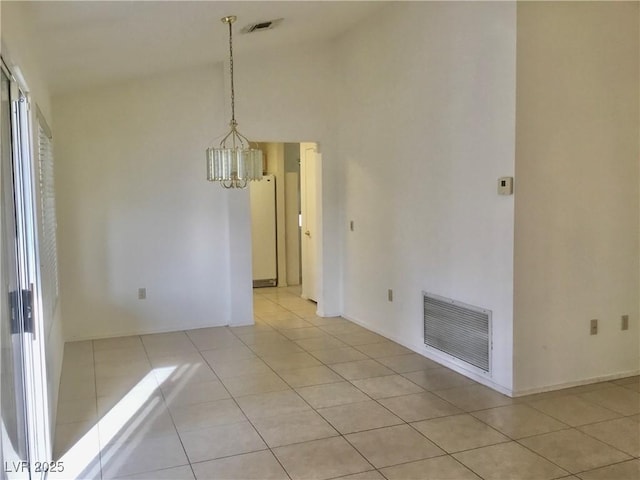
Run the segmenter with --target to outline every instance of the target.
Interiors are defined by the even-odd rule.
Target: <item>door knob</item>
[[[310,236],[310,231],[308,230],[307,229],[304,233],[305,235],[310,237],[311,235]]]

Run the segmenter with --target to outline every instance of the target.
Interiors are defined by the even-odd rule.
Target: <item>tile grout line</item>
[[[91,340],[92,360],[92,364],[94,372],[95,405],[96,411],[96,429],[98,437],[98,461],[100,478],[101,480],[103,476],[102,453],[102,442],[100,432],[100,415],[98,405],[98,399],[97,374],[96,369],[95,346],[95,340]]]
[[[265,439],[253,422],[248,416],[237,401],[236,397],[230,393],[222,380],[221,382],[233,400],[237,407],[243,414],[249,423],[265,445],[273,457],[278,463],[290,480],[292,477],[275,453],[274,453],[272,448]],[[256,355],[275,375],[288,385],[286,381],[262,359],[260,355],[256,354],[251,347],[247,344],[234,332],[227,326],[231,331],[231,333]],[[304,399],[292,389],[296,395],[304,401]]]
[[[318,415],[329,425],[336,431],[338,435],[324,438],[341,438],[351,446],[375,471],[378,471],[362,453],[353,445],[348,440],[342,432],[341,432],[329,421],[313,406],[302,397],[295,389],[292,385],[288,383],[285,379],[280,376],[280,374],[269,365],[267,365],[273,372],[275,374],[288,385],[295,394],[300,398],[310,407],[312,411]],[[362,393],[368,398],[367,402],[372,401],[388,411],[385,406],[379,404],[376,400],[371,397],[365,392],[360,389],[349,380],[344,377],[330,367],[321,360],[313,355],[313,353],[309,351],[299,344],[293,340],[289,339],[285,336],[288,340],[295,344],[321,363],[321,365],[326,367],[344,379],[344,381],[352,386]],[[298,445],[324,439],[322,438],[300,442],[295,442],[289,445]],[[261,354],[255,354],[264,362]],[[272,450],[273,455],[274,455],[280,464],[280,461]],[[398,418],[406,424],[404,420],[399,417]],[[280,329],[273,327],[277,331],[281,330]],[[362,352],[361,353],[369,358],[371,358]],[[251,347],[245,343],[246,346],[251,349]],[[265,440],[265,442],[271,451],[271,449]],[[289,311],[291,310],[285,309],[288,311],[295,314],[296,313]],[[333,337],[334,336],[326,332],[329,335]],[[257,430],[251,421],[253,427]],[[397,416],[391,412],[390,412],[392,415]],[[283,445],[279,447],[287,446],[287,445]],[[359,403],[358,401],[353,403]],[[284,468],[284,465],[280,465]],[[243,340],[240,338],[241,342]],[[375,378],[374,376],[370,378]],[[347,403],[343,405],[348,405]],[[385,428],[384,426],[380,428]],[[259,436],[261,434],[258,432]]]
[[[491,426],[491,425],[472,415],[473,410],[461,409],[462,410],[464,415],[468,415],[475,419],[493,431],[504,436],[507,440],[493,444],[491,445],[495,445],[503,443],[509,443],[514,442],[523,447],[535,455],[545,459],[546,460],[556,466],[562,470],[571,474],[572,473],[561,467],[554,462],[553,462],[549,459],[535,452],[523,445],[515,439],[514,439],[508,435],[504,434]],[[458,461],[453,455],[448,452],[441,446],[436,442],[432,440],[425,435],[403,419],[399,417],[404,423],[405,425],[409,425],[410,428],[415,431],[442,450],[448,456],[449,456],[455,460]],[[364,457],[362,458],[366,458],[357,448],[357,447],[350,442],[349,441],[345,436],[346,435],[342,434],[342,437],[354,448]],[[433,391],[429,392],[437,396],[444,401],[448,403],[451,403],[445,398],[440,396],[437,392]],[[377,403],[375,404],[377,404],[389,411],[389,409],[385,408],[387,407],[378,402],[379,399],[371,399]],[[358,351],[364,354],[368,357],[380,364],[383,365],[374,358],[355,348]],[[474,449],[471,449],[463,450],[459,452],[454,452],[457,453],[461,453],[461,452],[473,450],[485,447],[489,445],[483,445],[485,446],[478,447]],[[479,476],[482,476],[477,472],[476,472],[468,466],[463,464],[466,468],[468,468],[472,471]],[[350,381],[352,380],[346,379],[350,384],[357,388],[359,388]],[[413,383],[421,388],[425,388],[420,385],[414,383],[416,382],[412,382]],[[394,373],[400,375],[404,378],[406,378],[397,372]],[[323,365],[327,366],[325,363],[320,360]],[[481,410],[476,410],[478,411],[485,410],[487,409],[479,409]],[[489,407],[492,408],[498,408],[499,406],[495,407]],[[313,353],[309,352],[307,353],[310,353],[313,357]],[[380,429],[384,428],[388,428],[386,427],[380,427]],[[426,389],[425,389],[424,390],[428,392],[430,391]],[[379,378],[377,377],[369,377],[372,378]],[[376,429],[370,429],[372,430],[367,430],[369,431],[374,430]],[[329,333],[329,335],[333,336],[333,335]],[[411,382],[411,380],[407,379],[407,380]],[[389,413],[393,414],[393,411]],[[543,412],[539,412],[543,414],[545,413]],[[456,387],[450,387],[453,388],[458,388]],[[444,390],[448,390],[446,389],[441,389]],[[439,418],[443,418],[441,417],[436,417]],[[324,331],[322,328],[320,329]],[[330,369],[334,371],[336,370]],[[406,463],[410,463],[412,462],[408,462]],[[338,340],[340,340],[339,337]],[[336,338],[338,337],[333,337]],[[450,415],[453,416],[455,415]],[[558,420],[560,419],[555,419]],[[565,422],[560,422],[563,423]],[[359,433],[361,432],[356,432]]]
[[[340,376],[350,385],[355,388],[369,398],[366,402],[372,401],[376,404],[384,409],[392,415],[400,420],[402,423],[397,424],[392,426],[406,425],[414,431],[415,431],[424,437],[424,435],[403,419],[399,417],[389,410],[386,406],[377,401],[379,400],[372,397],[362,390],[349,379],[345,378],[320,359],[314,356],[313,353],[297,343],[298,342],[292,341],[304,350],[314,358],[316,358],[321,364]],[[324,420],[326,422],[334,428],[342,439],[350,445],[373,469],[373,470],[378,472],[384,476],[379,470],[378,468],[373,465],[361,451],[346,438],[346,434],[341,432],[328,420],[317,409],[307,402],[307,403],[312,409],[315,413],[321,416]],[[345,344],[366,356],[368,358],[383,366],[385,366],[372,357],[354,347],[354,346]],[[367,431],[372,431],[387,428],[389,428],[389,425],[384,427],[379,427],[371,429],[362,430],[357,432],[351,432],[354,433],[359,433]],[[319,329],[324,332],[330,336],[340,341],[342,341],[339,338],[321,328]],[[290,444],[293,445],[307,443],[311,442],[316,440],[310,440],[306,442],[301,442]],[[280,377],[286,383],[295,391],[295,387],[291,386],[284,378]],[[346,404],[340,404],[335,406],[349,405],[353,403],[348,403]],[[399,375],[399,373],[394,371],[391,368],[390,370],[394,372],[394,375]],[[364,377],[367,378],[380,378],[379,377],[372,377]],[[274,369],[274,373],[279,376],[277,372]],[[444,448],[440,450],[444,452]],[[432,441],[431,440],[427,438],[428,441]],[[361,403],[359,402],[352,402],[355,403]],[[336,438],[334,437],[327,437],[330,438]],[[348,363],[347,361],[342,363]],[[260,357],[262,355],[257,355]]]
[[[402,418],[396,415],[385,406],[378,401],[380,399],[375,399],[371,397],[365,392],[360,389],[351,382],[353,381],[344,377],[345,381],[360,391],[368,397],[374,402],[379,406],[383,408],[391,414],[399,419],[402,423],[391,426],[407,425],[410,428],[435,445],[445,454],[438,456],[448,456],[454,459],[456,462],[461,463],[450,454],[443,448],[434,441],[430,439],[425,435],[414,427],[409,423]],[[375,471],[377,471],[384,476],[376,467],[372,465],[369,461],[356,446],[351,443],[346,437],[347,434],[343,434],[342,432],[338,431],[341,437],[350,445],[373,467]],[[349,347],[353,348],[357,351],[361,353],[370,359],[383,366],[385,366],[374,358],[359,350],[350,344]],[[328,365],[321,360],[314,356],[312,352],[307,351],[304,347],[301,347],[311,355],[318,360],[325,366],[339,375],[342,376]],[[362,430],[355,432],[350,433],[358,433],[377,430],[383,429],[385,428],[389,428],[389,425],[384,427],[380,427],[369,429]],[[409,379],[405,379],[421,388],[425,391],[437,395],[433,392],[430,392],[423,387],[414,383]],[[337,337],[336,337],[330,333],[326,332],[325,330],[320,327],[322,331],[339,340],[341,340]],[[317,411],[315,408],[310,405],[313,409],[327,421],[329,421],[321,414],[323,413]],[[463,465],[475,474],[476,474],[482,478],[478,473],[474,471],[469,467],[463,464]],[[395,375],[399,375],[403,378],[407,378],[403,376],[398,372],[396,372],[392,369],[389,369],[395,373]],[[379,378],[379,376],[375,376],[371,377],[366,377],[363,379],[372,378]],[[443,401],[450,404],[447,400],[443,398],[438,396]],[[470,414],[465,410],[461,409],[465,414]],[[332,425],[334,429],[337,427]],[[356,380],[362,380],[360,379],[353,379]],[[308,443],[306,442],[299,442],[302,443]],[[277,327],[276,330],[280,330]],[[378,341],[373,343],[379,343]],[[342,363],[348,363],[347,361]],[[347,403],[342,405],[348,405]],[[441,416],[436,418],[442,418]],[[428,458],[434,458],[433,456]],[[389,398],[394,398],[392,397],[386,397]],[[405,462],[408,463],[413,463],[411,462]],[[298,342],[293,342],[296,343]],[[339,406],[341,405],[336,405]],[[426,459],[421,459],[424,460]]]
[[[372,401],[380,407],[381,407],[400,420],[402,422],[394,426],[407,425],[413,430],[440,448],[445,453],[442,455],[437,455],[433,457],[429,457],[421,460],[427,460],[429,458],[434,458],[448,456],[458,463],[473,471],[471,468],[463,464],[452,455],[468,451],[477,450],[489,446],[512,442],[517,444],[537,456],[544,459],[552,464],[565,471],[567,470],[544,456],[534,451],[521,443],[523,440],[538,436],[541,436],[558,432],[567,431],[573,431],[585,435],[594,440],[610,447],[614,450],[622,453],[630,457],[630,458],[594,468],[585,470],[577,473],[583,473],[587,471],[595,470],[627,462],[637,458],[637,456],[631,455],[621,451],[616,447],[586,432],[583,432],[580,428],[592,425],[595,425],[632,417],[637,415],[637,413],[628,415],[622,414],[603,405],[595,401],[594,401],[580,397],[578,393],[566,395],[568,396],[572,396],[593,405],[609,411],[619,416],[615,418],[600,420],[582,425],[573,426],[571,425],[567,425],[560,419],[552,415],[540,410],[533,405],[534,402],[528,402],[525,400],[511,404],[514,405],[524,405],[541,414],[553,419],[566,426],[566,428],[562,428],[558,430],[554,430],[537,434],[527,436],[516,439],[510,435],[499,430],[480,418],[476,417],[473,413],[499,408],[506,405],[498,405],[487,408],[483,408],[476,410],[469,410],[465,408],[456,407],[461,411],[458,413],[425,419],[425,420],[429,420],[437,418],[444,418],[459,415],[467,415],[494,431],[504,436],[507,440],[489,445],[486,445],[456,452],[451,454],[447,452],[436,442],[432,440],[425,434],[416,429],[411,423],[396,415],[380,401],[390,398],[402,397],[413,394],[409,394],[395,395],[390,397],[374,398],[353,383],[353,381],[362,379],[353,379],[351,380],[344,377],[336,371],[328,364],[324,362],[314,355],[313,352],[304,347],[297,342],[300,340],[304,340],[305,338],[292,339],[286,336],[283,332],[285,330],[294,330],[297,328],[309,328],[311,327],[316,328],[328,336],[341,342],[343,341],[339,338],[340,333],[331,333],[324,330],[322,325],[316,325],[312,322],[305,319],[302,315],[295,312],[273,300],[266,298],[264,299],[283,309],[277,312],[286,312],[304,321],[310,325],[310,327],[296,327],[290,328],[278,326],[277,319],[267,320],[262,320],[258,314],[256,318],[261,320],[261,322],[268,326],[270,330],[280,335],[293,345],[295,345],[308,355],[320,362],[320,366],[324,367],[335,373],[338,377],[343,378],[344,382],[357,390],[370,399],[365,401],[367,402]],[[266,365],[273,374],[286,385],[289,387],[288,390],[294,392],[298,398],[302,400],[310,409],[310,410],[318,415],[329,425],[331,425],[334,430],[337,430],[328,420],[322,416],[322,414],[303,397],[297,391],[293,385],[285,380],[281,373],[265,362],[264,358],[270,355],[259,354],[237,334],[229,326],[225,326],[225,331],[228,331],[244,345],[249,349],[256,358],[260,359],[262,363]],[[181,333],[185,334],[195,349],[205,365],[207,365],[229,396],[236,406],[243,414],[247,421],[261,439],[267,448],[264,450],[257,450],[261,451],[269,450],[286,474],[290,477],[289,474],[273,451],[274,448],[280,448],[276,447],[271,448],[267,443],[261,434],[247,415],[242,409],[236,399],[236,396],[232,395],[222,380],[216,374],[211,364],[204,358],[200,349],[198,349],[193,340],[186,331],[181,331]],[[428,393],[451,405],[456,406],[437,393],[439,391],[449,390],[453,388],[464,388],[462,387],[450,387],[446,389],[430,390],[405,377],[404,374],[409,373],[412,372],[407,372],[401,373],[387,366],[378,360],[382,358],[404,355],[403,354],[389,355],[382,357],[372,357],[364,352],[360,351],[356,346],[345,343],[345,347],[334,347],[337,348],[351,348],[357,351],[369,359],[389,369],[394,373],[387,375],[380,375],[369,377],[363,377],[363,379],[375,378],[379,378],[387,376],[396,375],[400,376],[413,384],[414,384],[422,389],[422,391],[414,393],[415,394]],[[157,388],[160,392],[160,396],[163,400],[164,405],[170,416],[173,427],[180,441],[185,455],[190,466],[192,472],[195,478],[195,472],[193,469],[193,465],[190,461],[179,433],[171,412],[168,407],[166,394],[162,390],[159,383]],[[94,341],[91,342],[92,354],[92,359],[94,371],[94,378],[93,380],[95,392],[95,402],[96,414],[98,414],[98,402],[97,379],[97,375],[95,374],[96,362],[96,354],[94,346]],[[334,438],[341,437],[360,455],[370,464],[366,457],[346,438],[346,434],[342,434],[341,432],[337,431],[337,436],[325,437],[323,438]],[[144,350],[148,361],[151,365],[151,361],[146,346],[142,340],[141,336],[135,336],[139,338]],[[102,465],[102,453],[101,442],[99,439],[100,452],[99,457],[100,463],[100,475],[102,476],[103,472]],[[357,433],[388,428],[383,426],[370,429],[353,432],[351,433]],[[323,439],[321,438],[317,438],[319,439],[314,439],[303,442],[296,442],[286,445],[295,445],[307,443]],[[613,385],[635,393],[632,387],[627,388],[623,385],[613,384]],[[218,458],[228,458],[246,454],[251,452],[247,452]],[[331,382],[326,384],[314,384],[309,386],[329,385],[335,382]],[[407,463],[412,463],[420,460],[416,460],[411,462],[406,462],[392,466],[403,465]],[[378,469],[372,466],[373,470],[384,476]],[[383,343],[381,342],[373,342],[362,345],[373,345],[377,343]],[[350,402],[352,403],[340,404],[336,406],[353,404],[359,402]],[[557,398],[561,398],[565,395],[560,395],[557,397],[552,397],[549,399]],[[415,370],[418,371],[428,371],[428,369]],[[629,381],[628,385],[633,385],[633,383]],[[251,394],[254,395],[260,395],[264,393]],[[588,390],[583,393],[590,393]],[[415,423],[423,420],[419,420],[412,423]],[[209,460],[205,460],[202,462],[211,461]],[[349,335],[349,333],[345,333],[344,335]],[[100,420],[98,416],[98,425]],[[347,362],[338,362],[341,363],[349,363]],[[304,368],[312,368],[310,367],[301,367]],[[244,394],[237,397],[245,396]],[[214,348],[211,350],[215,350],[218,348]],[[292,370],[300,370],[295,368]],[[166,467],[170,469],[174,467]],[[380,467],[384,469],[388,467]],[[273,393],[271,392],[263,392],[266,393]],[[193,462],[196,463],[203,463],[201,462]],[[636,421],[632,419],[629,421]]]
[[[164,406],[166,409],[176,434],[177,438],[180,443],[188,465],[194,475],[195,479],[195,474],[192,467],[183,442],[176,425],[172,414],[167,403],[165,395],[161,388],[161,384],[157,380],[154,374],[154,379],[156,380],[158,392],[163,401]],[[140,337],[140,341],[148,361],[151,367],[152,373],[155,369],[152,361],[146,346],[141,335]],[[173,467],[169,467],[165,470],[178,467],[177,465]],[[185,332],[181,331],[183,333],[191,340]]]
[[[224,456],[213,459],[206,459],[199,462],[192,462],[188,454],[184,445],[184,442],[175,422],[174,415],[166,402],[166,397],[159,384],[158,388],[165,402],[167,410],[177,435],[182,447],[189,466],[195,479],[197,479],[193,465],[195,463],[203,463],[224,458],[229,458],[255,452],[246,452],[233,455]],[[249,422],[259,436],[260,435],[257,431],[244,412],[237,403],[235,399],[207,361],[186,331],[182,331],[189,340],[196,350],[203,363],[208,367],[216,378],[220,383],[236,406],[242,413],[248,423]],[[235,423],[216,425],[217,426],[222,426],[238,424],[243,422],[233,422]],[[200,429],[186,430],[184,433],[187,433],[200,430]],[[260,436],[265,445],[268,446],[262,437]],[[230,327],[224,326],[225,330]],[[210,428],[208,427],[204,427],[201,429]],[[261,452],[265,450],[257,450]]]

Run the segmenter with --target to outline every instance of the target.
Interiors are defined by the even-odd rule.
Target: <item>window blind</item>
[[[43,310],[45,323],[52,322],[58,298],[58,290],[57,233],[54,181],[54,162],[52,141],[46,128],[39,123],[38,127],[39,137],[39,182],[41,205],[41,224],[40,255],[42,290]]]

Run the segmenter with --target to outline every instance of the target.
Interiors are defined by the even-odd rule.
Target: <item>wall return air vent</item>
[[[424,341],[427,346],[436,349],[479,369],[485,372],[490,372],[491,328],[491,321],[492,311],[443,297],[423,292],[424,310]]]

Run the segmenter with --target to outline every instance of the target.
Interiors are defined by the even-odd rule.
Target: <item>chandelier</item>
[[[253,144],[243,135],[237,129],[238,124],[235,118],[235,99],[233,65],[232,24],[236,21],[236,16],[225,16],[220,20],[228,25],[229,29],[230,84],[231,88],[231,113],[230,130],[223,138],[219,145],[210,147],[206,149],[207,165],[207,180],[212,181],[218,181],[225,188],[246,188],[249,181],[261,180],[263,172],[263,152]]]

